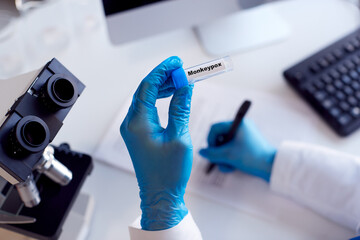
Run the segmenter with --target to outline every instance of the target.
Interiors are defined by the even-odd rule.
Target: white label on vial
[[[224,71],[226,68],[225,63],[221,58],[220,60],[207,63],[200,65],[190,69],[186,69],[186,74],[188,78],[188,80],[196,78],[200,78],[204,76],[211,75],[215,74],[216,73]]]

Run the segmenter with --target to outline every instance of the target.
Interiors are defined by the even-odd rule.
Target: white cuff
[[[179,224],[169,229],[157,231],[150,231],[142,230],[140,225],[141,215],[129,226],[129,231],[131,240],[185,240],[183,239],[190,240],[202,240],[201,234],[197,226],[192,217],[190,211]]]

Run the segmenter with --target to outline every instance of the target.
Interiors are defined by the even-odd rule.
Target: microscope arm
[[[23,95],[30,87],[37,75],[40,73],[41,69],[8,79],[0,79],[0,128],[6,118],[5,116],[10,108],[15,103],[16,99]]]

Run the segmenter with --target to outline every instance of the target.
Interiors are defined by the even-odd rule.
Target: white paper
[[[326,223],[319,223],[319,218],[310,211],[272,192],[266,182],[258,178],[237,171],[230,174],[224,174],[217,170],[213,171],[209,176],[205,174],[208,162],[200,157],[198,153],[199,149],[207,146],[207,135],[213,123],[232,120],[242,102],[246,99],[252,100],[252,105],[246,116],[254,121],[262,134],[276,147],[284,140],[297,140],[309,142],[319,139],[329,139],[328,136],[322,136],[322,132],[318,130],[318,126],[325,124],[301,99],[289,99],[284,97],[257,91],[249,91],[235,90],[205,83],[195,85],[193,95],[190,122],[190,128],[194,149],[194,159],[192,172],[187,191],[215,201],[221,204],[225,204],[255,216],[272,221],[278,221],[289,224],[299,221],[299,216],[303,219],[317,219],[317,225]],[[127,171],[133,172],[133,167],[128,152],[119,132],[119,128],[127,113],[131,100],[130,98],[108,131],[95,154],[95,158]],[[169,99],[158,100],[157,105],[159,115],[162,126],[166,126],[167,122]],[[310,225],[305,220],[304,225]],[[330,235],[331,230],[327,230]]]

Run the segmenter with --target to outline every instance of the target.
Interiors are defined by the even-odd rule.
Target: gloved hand
[[[211,163],[219,164],[220,170],[227,172],[237,169],[249,174],[262,178],[269,182],[273,163],[276,152],[276,149],[268,143],[266,139],[260,134],[253,122],[245,118],[240,125],[235,138],[231,141],[221,146],[215,147],[215,140],[217,135],[228,132],[231,126],[231,122],[225,122],[212,125],[208,138],[208,148],[200,150],[200,155],[208,159]]]
[[[186,186],[190,176],[193,158],[193,149],[188,126],[193,85],[187,86],[175,91],[171,76],[171,72],[176,69],[182,67],[182,61],[177,57],[170,57],[155,68],[141,83],[134,95],[132,103],[129,109],[128,113],[121,126],[121,133],[131,157],[140,189],[140,193],[142,214],[141,224],[143,230],[161,230],[170,228],[176,225],[187,215],[188,211],[185,205],[183,198]],[[173,94],[169,109],[169,115],[168,124],[166,128],[161,127],[155,103],[158,98],[165,97]]]

